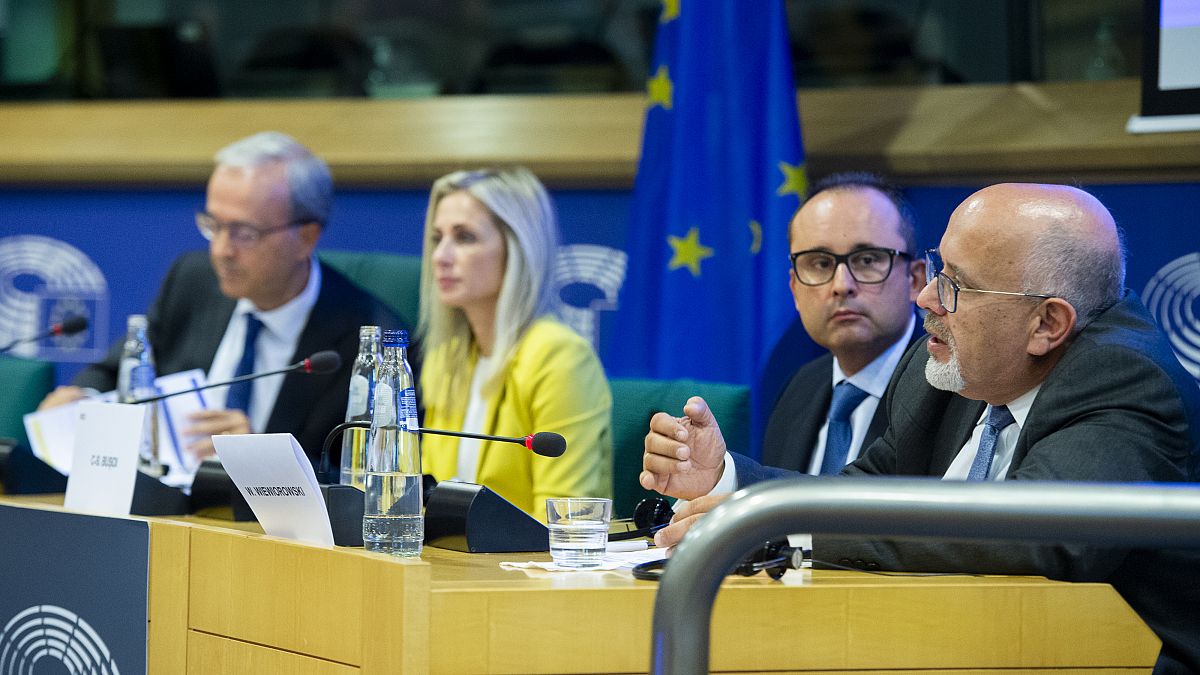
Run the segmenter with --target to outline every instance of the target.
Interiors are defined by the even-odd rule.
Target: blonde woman
[[[456,172],[438,179],[432,189],[426,218],[421,287],[420,330],[425,357],[419,382],[426,426],[516,437],[539,431],[557,432],[566,438],[567,450],[560,458],[541,457],[515,444],[426,435],[422,439],[423,469],[439,480],[456,479],[485,485],[535,517],[545,520],[545,498],[568,496],[611,496],[611,395],[602,367],[588,342],[551,316],[553,289],[551,275],[558,245],[557,221],[550,198],[540,181],[524,168]]]

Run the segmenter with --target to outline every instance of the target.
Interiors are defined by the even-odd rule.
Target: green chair
[[[411,331],[415,329],[419,314],[419,293],[421,260],[419,256],[374,252],[327,250],[317,253],[320,259],[393,310],[403,320],[409,324],[407,328]]]
[[[35,410],[39,402],[54,388],[54,365],[50,362],[4,356],[0,356],[0,381],[5,390],[0,399],[0,438],[11,438],[28,445],[23,423],[23,415]]]
[[[630,517],[639,500],[656,494],[646,490],[639,485],[645,436],[649,429],[649,420],[654,413],[661,411],[679,415],[690,396],[701,396],[710,406],[720,425],[725,441],[731,450],[745,452],[749,450],[750,397],[748,386],[687,380],[656,380],[616,378],[610,380],[613,402],[612,412],[614,517]]]

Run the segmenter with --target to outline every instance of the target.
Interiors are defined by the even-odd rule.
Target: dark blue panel
[[[58,641],[78,659],[70,672],[105,673],[146,673],[149,542],[147,522],[0,506],[0,541],[4,541],[4,553],[0,558],[0,579],[4,579],[0,602],[0,672],[68,672],[68,668],[48,666],[63,661],[53,650],[36,658],[38,638],[24,643],[23,638],[40,632],[52,649]],[[37,667],[17,668],[35,658]]]

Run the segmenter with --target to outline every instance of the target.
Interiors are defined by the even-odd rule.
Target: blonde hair
[[[437,298],[432,263],[434,218],[439,201],[451,193],[463,191],[475,198],[489,211],[505,242],[506,265],[496,306],[491,372],[484,374],[483,394],[488,395],[498,387],[513,355],[514,347],[535,319],[552,311],[554,305],[552,273],[559,242],[557,219],[554,208],[545,187],[530,171],[522,167],[455,172],[438,179],[432,187],[425,221],[420,292],[419,334],[425,354],[444,347],[445,364],[467,364],[477,347],[463,310],[443,305]],[[443,380],[445,384],[423,394],[431,404],[448,403],[427,398],[447,396],[455,389],[452,382],[465,375],[460,369],[450,368]]]

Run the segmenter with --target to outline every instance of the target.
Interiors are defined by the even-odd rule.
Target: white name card
[[[329,547],[334,545],[331,523],[311,464],[292,434],[213,435],[215,449],[226,471],[248,503],[266,534]]]
[[[138,462],[138,453],[145,425],[146,408],[142,406],[111,403],[83,402],[75,407],[78,417],[74,442],[74,453],[67,485],[64,506],[73,510],[112,515],[128,515],[131,509]]]

